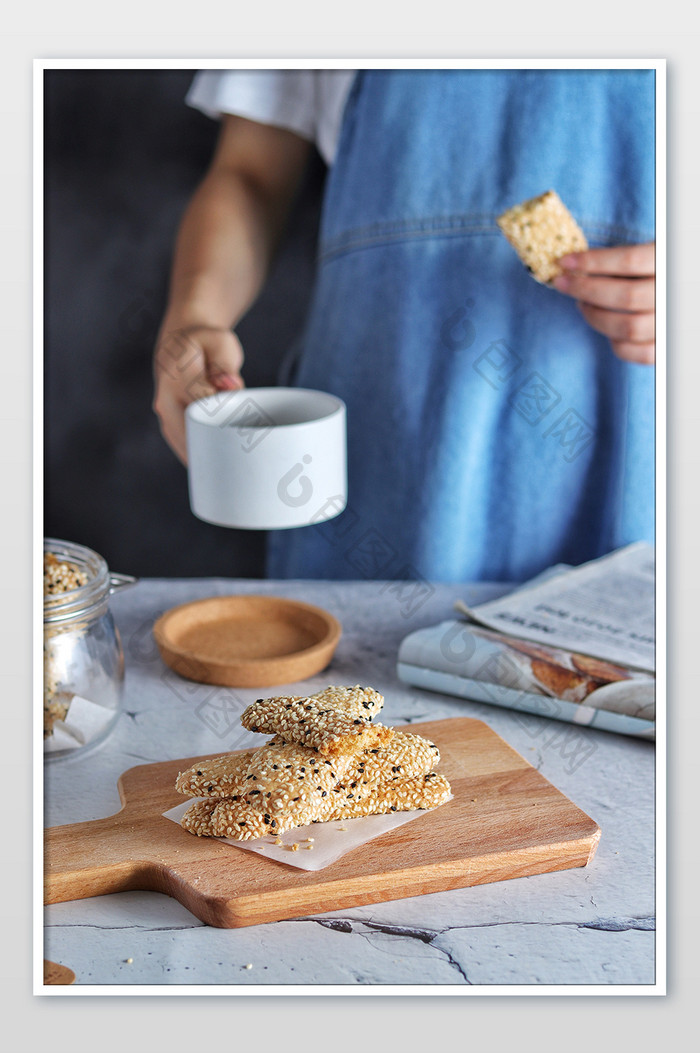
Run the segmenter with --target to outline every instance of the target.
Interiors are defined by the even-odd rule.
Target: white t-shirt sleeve
[[[356,70],[289,70],[202,70],[196,74],[185,100],[187,104],[216,119],[223,114],[235,114],[258,122],[288,129],[315,144],[325,161],[330,165],[335,156],[344,107]]]

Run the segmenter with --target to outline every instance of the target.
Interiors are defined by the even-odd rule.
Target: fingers
[[[655,282],[653,278],[640,278],[594,277],[579,273],[572,273],[555,278],[553,284],[558,290],[567,294],[579,301],[590,305],[619,311],[638,312],[653,312],[655,303]]]
[[[558,261],[561,268],[566,271],[574,271],[592,274],[600,274],[625,277],[653,277],[655,273],[655,242],[632,245],[593,249],[564,256]]]
[[[183,465],[187,464],[186,436],[184,422],[184,412],[180,404],[166,395],[159,394],[154,401],[153,408],[158,418],[161,433],[163,437]]]
[[[590,326],[610,339],[613,352],[626,361],[649,364],[655,361],[655,243],[642,244],[589,250],[563,257],[559,262],[564,272],[551,283],[557,290],[575,299],[583,316]]]
[[[243,362],[243,350],[233,332],[205,327],[169,331],[159,342],[154,359],[155,375],[155,392],[153,407],[165,440],[182,463],[187,464],[185,410],[190,403],[219,391],[234,390],[245,387],[239,372]]]
[[[644,343],[652,341],[654,337],[655,320],[653,313],[636,313],[608,310],[583,303],[579,303],[579,307],[585,319],[593,328],[607,336],[612,340],[619,340],[636,343]]]
[[[646,365],[653,365],[655,362],[655,342],[643,343],[634,343],[626,341],[612,341],[611,345],[614,352],[621,359],[632,363],[636,363]]]

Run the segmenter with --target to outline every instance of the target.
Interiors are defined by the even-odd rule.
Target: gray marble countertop
[[[44,956],[75,971],[73,990],[87,986],[133,987],[181,985],[240,993],[257,986],[282,995],[315,985],[319,993],[372,984],[399,993],[411,985],[453,992],[460,987],[540,988],[551,985],[634,985],[635,992],[655,982],[655,749],[652,743],[581,726],[574,737],[561,735],[562,723],[409,687],[396,677],[396,655],[405,634],[453,616],[453,601],[459,597],[474,605],[505,590],[496,586],[431,585],[419,599],[394,583],[149,579],[111,598],[126,655],[125,710],[109,740],[91,754],[45,764],[44,820],[49,827],[104,817],[119,811],[118,776],[131,766],[258,745],[259,737],[245,731],[238,722],[242,708],[261,694],[260,690],[214,688],[183,681],[163,665],[152,638],[152,623],[164,610],[196,598],[233,593],[260,593],[286,596],[322,606],[341,621],[344,633],[329,669],[303,684],[309,694],[331,683],[369,683],[385,695],[384,724],[399,724],[461,716],[482,719],[600,825],[603,837],[589,866],[238,929],[208,928],[175,900],[154,892],[127,892],[46,906]]]

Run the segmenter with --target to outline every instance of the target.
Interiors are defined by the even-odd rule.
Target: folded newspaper
[[[502,597],[470,608],[460,601],[454,605],[461,617],[413,632],[401,642],[398,657],[398,676],[405,682],[426,689],[633,736],[655,739],[655,549],[642,541],[575,568],[559,564]]]

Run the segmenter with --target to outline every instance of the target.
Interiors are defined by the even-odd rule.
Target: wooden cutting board
[[[67,967],[53,962],[49,960],[44,960],[44,970],[43,981],[44,985],[71,985],[75,980],[75,973]]]
[[[161,814],[184,800],[173,788],[177,774],[203,757],[137,766],[123,773],[118,783],[123,809],[107,818],[45,830],[45,902],[54,903],[128,890],[154,890],[174,897],[205,924],[227,928],[250,925],[587,865],[594,854],[601,834],[597,825],[483,722],[465,717],[413,725],[405,729],[425,736],[437,744],[441,753],[439,769],[451,782],[453,800],[355,849],[321,871],[303,871],[212,839],[195,837]]]

